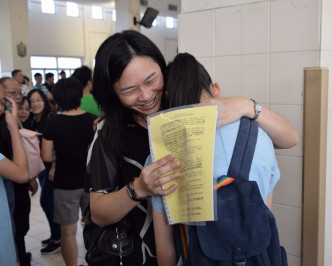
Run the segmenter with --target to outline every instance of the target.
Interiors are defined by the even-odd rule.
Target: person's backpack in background
[[[217,200],[218,216],[217,221],[206,222],[206,226],[194,226],[190,225],[188,229],[189,243],[187,255],[184,265],[201,266],[209,265],[232,266],[287,266],[287,256],[284,248],[280,246],[278,230],[275,219],[272,213],[265,204],[261,196],[256,182],[248,180],[249,174],[257,140],[258,126],[256,122],[246,118],[242,118],[237,138],[227,176],[222,178],[232,177],[235,180],[228,185],[220,187],[217,191]]]

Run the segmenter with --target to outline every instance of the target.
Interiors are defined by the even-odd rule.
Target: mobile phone
[[[12,110],[11,112],[11,106],[9,102],[7,100],[5,103],[5,110],[8,110],[11,114]]]

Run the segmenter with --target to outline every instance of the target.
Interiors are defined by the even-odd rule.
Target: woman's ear
[[[217,82],[213,84],[212,89],[212,94],[214,98],[218,98],[220,96],[221,92],[221,88],[219,84],[219,82],[218,84]]]

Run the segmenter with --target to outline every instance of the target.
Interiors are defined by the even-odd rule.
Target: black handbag
[[[85,224],[83,231],[84,244],[87,251],[85,258],[88,264],[92,266],[96,265],[100,266],[105,265],[109,266],[122,265],[122,258],[132,253],[134,241],[132,231],[132,225],[130,221],[125,217],[119,222],[115,224],[110,225],[103,227],[101,227],[93,223],[89,210],[88,211],[88,220]]]

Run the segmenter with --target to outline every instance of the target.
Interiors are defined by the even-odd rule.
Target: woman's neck
[[[66,111],[61,112],[61,114],[66,115],[79,115],[85,113],[85,111],[81,110],[83,109],[77,108],[75,109],[74,109]]]
[[[40,122],[42,115],[42,113],[38,114],[36,116],[36,121],[37,123]]]

